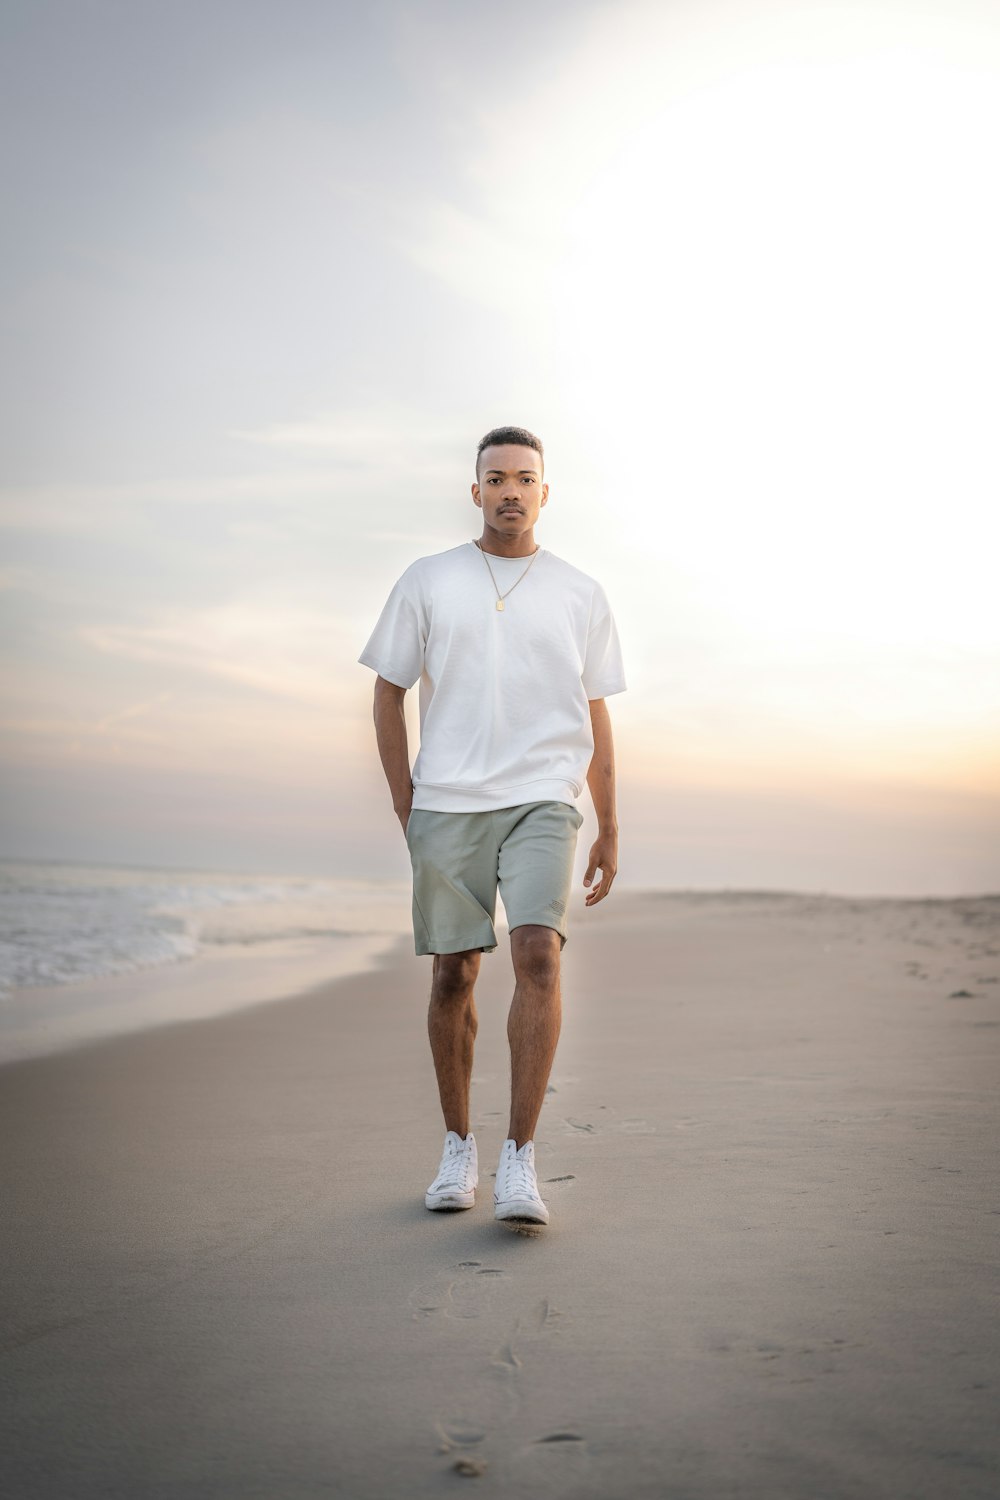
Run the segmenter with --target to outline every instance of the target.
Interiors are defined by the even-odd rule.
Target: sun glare
[[[565,405],[605,449],[600,456],[642,527],[644,557],[673,564],[753,632],[903,645],[935,640],[971,646],[1000,645],[994,578],[1000,523],[984,478],[993,468],[991,429],[998,396],[1000,218],[995,195],[982,189],[992,178],[991,143],[1000,137],[1000,104],[993,74],[942,56],[898,50],[793,66],[763,63],[674,95],[665,110],[630,133],[568,209],[563,255],[551,274],[565,374]]]

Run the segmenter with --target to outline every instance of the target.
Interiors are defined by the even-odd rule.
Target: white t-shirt
[[[359,661],[406,690],[419,679],[421,746],[413,769],[414,807],[439,811],[481,811],[541,800],[574,802],[582,793],[593,752],[593,738],[588,701],[621,692],[626,686],[616,627],[606,595],[598,582],[543,548],[539,550],[526,575],[497,611],[495,589],[480,549],[471,541],[411,563],[395,585]],[[529,559],[488,556],[500,593],[504,595],[524,572]]]

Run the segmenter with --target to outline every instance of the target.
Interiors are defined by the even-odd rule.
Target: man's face
[[[517,536],[531,529],[537,521],[541,507],[547,502],[548,486],[542,480],[542,459],[534,449],[516,444],[487,447],[479,456],[478,481],[472,487],[473,500],[483,510],[485,523],[504,536]]]

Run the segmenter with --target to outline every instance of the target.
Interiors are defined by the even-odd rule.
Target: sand
[[[513,1234],[491,1219],[491,1175],[506,1126],[508,954],[484,960],[473,1114],[482,1167],[479,1205],[468,1214],[430,1215],[421,1196],[436,1167],[443,1134],[424,1029],[429,966],[403,943],[374,971],[230,1016],[178,1024],[0,1068],[3,1231],[0,1487],[13,1497],[417,1498],[451,1493],[630,1500],[995,1498],[1000,1489],[996,1162],[1000,1041],[1000,899],[895,901],[759,894],[615,894],[599,909],[577,912],[564,959],[564,1031],[535,1147],[552,1224],[535,1239]]]

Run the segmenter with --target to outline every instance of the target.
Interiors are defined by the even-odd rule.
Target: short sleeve
[[[583,685],[589,700],[599,699],[627,690],[620,644],[616,626],[608,600],[599,587],[595,593],[582,676]]]
[[[378,675],[404,689],[410,689],[421,675],[426,638],[414,582],[408,574],[404,574],[393,587],[369,640],[358,659],[360,663],[373,669]]]

